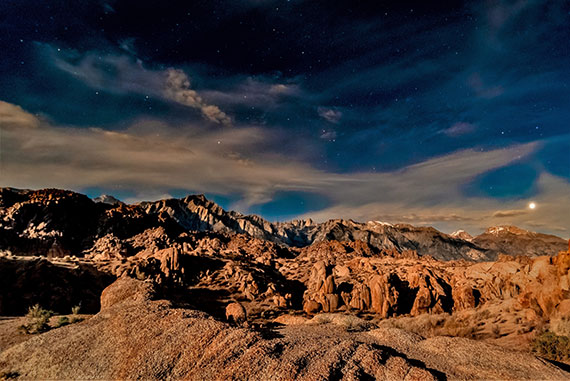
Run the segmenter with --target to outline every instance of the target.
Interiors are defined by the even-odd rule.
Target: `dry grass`
[[[453,315],[445,314],[425,314],[414,317],[407,317],[390,319],[382,321],[380,325],[392,327],[401,329],[418,334],[424,337],[446,336],[455,337],[475,338],[479,330],[473,323],[473,319],[466,320]]]
[[[543,331],[536,336],[531,345],[532,351],[541,356],[551,360],[568,362],[570,359],[570,338],[567,336],[561,336],[549,331]]]
[[[307,324],[333,324],[344,328],[348,331],[364,331],[372,329],[377,327],[374,323],[365,320],[353,315],[347,315],[336,313],[325,313],[323,314],[319,314],[313,317]]]
[[[53,312],[42,308],[38,303],[28,309],[28,312],[26,316],[28,319],[28,323],[19,327],[20,330],[26,333],[33,334],[44,332],[50,329],[49,322],[50,318],[53,316]]]
[[[16,372],[8,371],[9,372],[4,372],[0,373],[0,381],[17,379],[19,376],[20,375]]]

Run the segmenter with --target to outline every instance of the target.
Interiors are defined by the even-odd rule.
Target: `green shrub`
[[[72,307],[71,311],[72,315],[78,315],[80,311],[81,307],[81,304],[77,305],[73,307]]]
[[[68,317],[66,316],[60,316],[56,324],[56,328],[57,328],[70,324],[70,321]]]
[[[38,303],[28,309],[28,312],[26,316],[28,319],[28,324],[19,327],[20,330],[26,333],[32,334],[44,332],[50,329],[49,322],[50,318],[53,316],[53,312],[49,310],[43,309]]]
[[[538,334],[537,335],[531,344],[532,351],[541,356],[551,360],[560,361],[570,361],[570,338],[566,336],[560,336],[548,331],[543,332]]]
[[[80,304],[73,307],[72,306],[71,313],[72,311],[71,321],[69,322],[74,323],[83,321],[83,318],[78,316],[81,306],[81,304]]]
[[[19,373],[18,372],[10,371],[6,371],[8,372],[4,372],[0,373],[0,380],[4,381],[5,380],[10,380],[15,379],[19,377]]]

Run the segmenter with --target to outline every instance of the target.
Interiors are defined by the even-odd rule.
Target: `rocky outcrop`
[[[156,290],[152,282],[146,281],[140,281],[127,277],[122,277],[103,290],[103,291],[100,297],[101,311],[105,311],[118,305],[133,304],[142,304],[152,300],[156,295]]]
[[[565,250],[567,244],[566,241],[556,236],[532,232],[513,226],[500,226],[490,227],[482,234],[473,238],[472,242],[482,248],[495,253],[501,253],[514,256],[532,256],[555,255],[559,251]]]
[[[245,308],[239,302],[234,302],[227,305],[225,310],[226,318],[227,322],[232,322],[239,325],[247,321],[247,312]]]
[[[214,320],[206,314],[191,310],[173,309],[164,301],[151,301],[145,285],[137,285],[131,280],[122,279],[105,291],[101,302],[106,308],[88,321],[54,330],[9,348],[0,354],[0,372],[28,379],[227,379],[317,379],[340,378],[353,379],[365,377],[379,379],[410,379],[435,380],[440,374],[389,349],[346,336],[333,338],[313,329],[268,340],[255,331],[235,328]]]
[[[252,330],[232,327],[198,311],[174,308],[165,300],[153,300],[152,286],[144,282],[126,279],[120,279],[102,294],[102,311],[86,321],[50,331],[13,346],[0,353],[0,373],[24,379],[267,379],[281,380],[298,379],[304,380],[325,379],[391,379],[406,380],[467,379],[482,377],[489,379],[520,378],[565,379],[570,375],[555,366],[527,354],[517,353],[469,340],[449,338],[425,340],[402,331],[381,329],[361,332],[349,332],[332,324],[293,326],[282,329],[277,336],[267,337]]]
[[[448,379],[479,379],[490,380],[494,379],[509,380],[556,379],[564,379],[568,377],[566,372],[560,369],[553,369],[551,364],[542,359],[531,356],[520,351],[507,350],[497,346],[463,338],[451,337],[438,337],[426,339],[418,335],[398,329],[390,328],[381,328],[368,332],[379,344],[390,346],[425,364],[429,367],[437,369],[446,375]]]
[[[451,237],[457,238],[468,241],[471,241],[473,238],[470,234],[465,231],[460,229],[450,234]]]
[[[454,260],[463,259],[476,261],[495,260],[499,254],[518,255],[554,255],[565,247],[565,241],[557,237],[524,231],[513,227],[496,227],[473,239],[466,233],[448,235],[429,227],[416,227],[405,224],[391,224],[374,221],[363,223],[339,219],[317,224],[310,220],[281,223],[271,223],[259,217],[225,210],[202,195],[189,196],[181,199],[171,199],[128,205],[108,196],[102,197],[95,202],[83,195],[68,191],[49,189],[35,191],[1,188],[0,196],[0,249],[15,255],[34,255],[55,257],[89,255],[104,259],[134,255],[138,252],[136,243],[148,239],[148,232],[160,231],[171,241],[178,241],[179,235],[185,232],[212,232],[224,234],[240,234],[289,248],[301,248],[324,242],[345,242],[342,250],[359,252],[364,256],[379,252],[410,253],[442,260]]]
[[[544,319],[550,318],[564,301],[570,299],[569,277],[570,261],[570,252],[563,251],[554,257],[516,258],[502,257],[502,261],[478,263],[462,262],[445,262],[383,257],[361,257],[347,258],[334,264],[324,261],[317,261],[311,269],[304,297],[304,311],[309,314],[339,311],[356,311],[373,313],[382,318],[399,315],[417,316],[426,313],[451,313],[474,308],[485,303],[512,300],[514,309],[531,311]]]

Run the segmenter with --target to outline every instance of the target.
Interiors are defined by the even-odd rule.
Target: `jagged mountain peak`
[[[107,194],[103,194],[93,199],[94,202],[99,203],[110,205],[114,206],[124,204],[123,202],[113,196]]]
[[[391,223],[390,223],[383,221],[375,220],[371,220],[373,221],[369,221],[366,223],[370,225],[374,225],[387,226],[391,227],[395,226]]]
[[[82,194],[69,191],[49,189],[35,191],[0,188],[0,222],[0,228],[6,237],[14,237],[13,241],[35,239],[29,243],[30,247],[38,247],[37,252],[53,245],[56,237],[65,237],[56,243],[71,250],[89,250],[91,244],[106,234],[113,234],[119,237],[126,237],[163,226],[172,232],[217,232],[227,234],[247,234],[252,237],[291,247],[304,247],[319,242],[335,240],[341,242],[361,242],[381,250],[416,251],[420,256],[427,255],[444,260],[460,259],[477,260],[494,260],[499,253],[515,255],[554,255],[566,247],[566,241],[558,237],[529,232],[512,226],[502,226],[490,228],[483,234],[474,238],[461,231],[448,235],[428,226],[415,226],[408,224],[389,224],[375,221],[362,223],[347,219],[332,219],[318,224],[309,219],[272,223],[256,215],[248,215],[226,210],[203,195],[191,195],[178,199],[174,198],[128,205],[123,203],[115,204],[110,208],[106,203],[95,202]],[[7,238],[0,249],[10,250],[11,238]],[[117,199],[107,196],[102,201],[112,201]],[[37,230],[44,233],[29,235]]]
[[[536,233],[525,230],[515,226],[509,225],[500,225],[496,226],[488,227],[483,234],[487,234],[498,235],[506,234],[508,233],[518,235],[529,235],[536,234]]]
[[[474,238],[469,233],[462,229],[459,229],[450,234],[451,237],[457,238],[469,241],[470,241]]]

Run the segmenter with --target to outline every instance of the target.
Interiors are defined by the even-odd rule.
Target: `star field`
[[[226,207],[276,220],[298,217],[376,219],[432,225],[444,230],[466,227],[475,232],[493,224],[506,223],[567,236],[570,223],[566,213],[570,176],[570,5],[563,1],[420,2],[287,0],[207,1],[87,1],[72,5],[62,0],[36,2],[8,0],[0,3],[0,99],[3,103],[2,186],[67,187],[96,196],[106,192],[131,201],[203,192]],[[499,209],[525,211],[502,219],[493,217]],[[33,130],[21,130],[28,125],[40,126]],[[80,140],[82,152],[73,151]],[[143,148],[147,154],[134,159]],[[451,222],[449,214],[462,217]],[[532,200],[537,209],[526,208]]]

